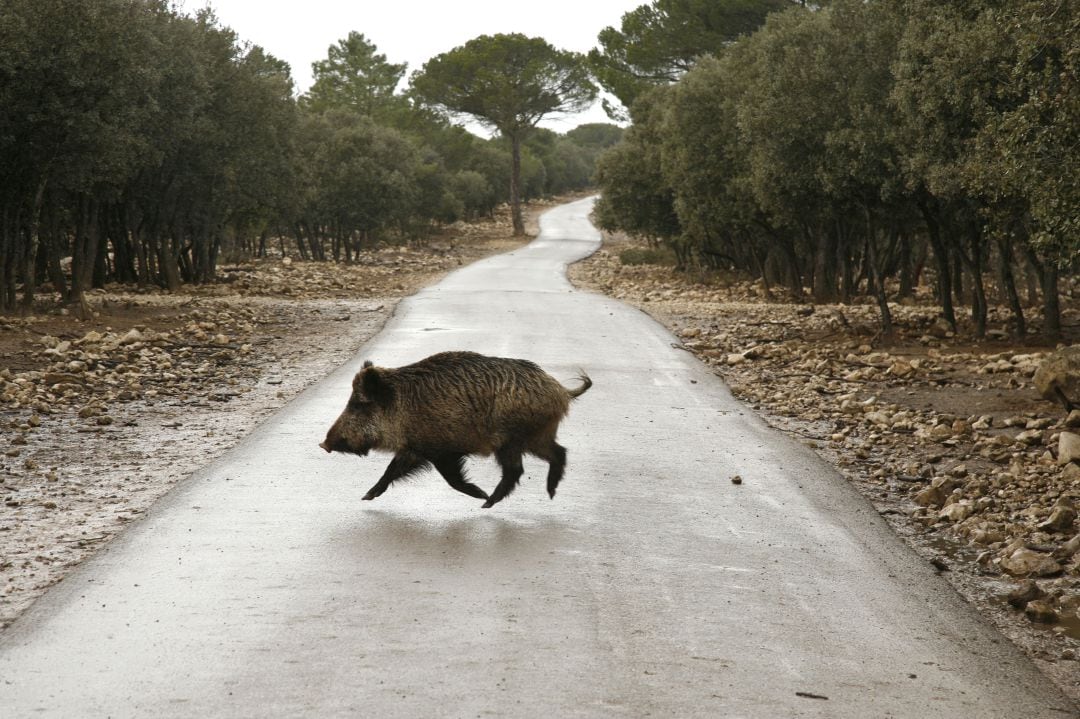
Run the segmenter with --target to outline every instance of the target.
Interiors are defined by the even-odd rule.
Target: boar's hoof
[[[361,500],[368,501],[375,499],[377,495],[371,492],[369,492],[363,496]]]
[[[487,500],[482,506],[482,508],[486,508],[485,509],[493,507],[495,503],[490,499]]]

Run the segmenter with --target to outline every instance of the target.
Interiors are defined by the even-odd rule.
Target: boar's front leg
[[[396,454],[377,483],[371,487],[362,499],[367,500],[372,500],[385,492],[391,483],[423,469],[429,465],[429,460],[406,450]]]
[[[466,479],[464,471],[465,454],[448,454],[436,458],[432,460],[435,467],[449,484],[453,488],[472,497],[487,500],[488,496],[486,492]]]

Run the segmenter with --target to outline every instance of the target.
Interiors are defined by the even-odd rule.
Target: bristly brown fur
[[[396,456],[385,474],[365,498],[377,497],[396,479],[432,463],[458,491],[488,499],[487,508],[503,498],[516,486],[521,474],[521,456],[524,451],[549,461],[548,492],[553,497],[565,464],[565,449],[555,442],[558,425],[568,412],[570,401],[591,388],[592,380],[582,372],[580,386],[570,391],[536,365],[527,360],[490,357],[470,352],[444,352],[400,368],[382,368],[366,363],[354,379],[352,395],[347,408],[328,433],[323,449],[365,454],[372,449],[392,451]],[[488,455],[494,453],[503,468],[503,479],[490,498],[464,479],[460,460],[469,455]]]

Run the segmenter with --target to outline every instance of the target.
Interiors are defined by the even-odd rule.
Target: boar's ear
[[[370,360],[365,360],[362,366],[362,370],[355,374],[352,383],[352,388],[355,393],[364,394],[363,379],[367,369],[373,367],[373,362]]]
[[[386,405],[393,399],[393,388],[386,380],[381,370],[368,364],[361,371],[357,377],[362,393],[369,399],[379,404]]]

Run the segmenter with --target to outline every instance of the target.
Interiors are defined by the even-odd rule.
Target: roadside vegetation
[[[278,251],[306,259],[351,261],[378,243],[421,242],[440,226],[491,215],[498,204],[578,190],[589,184],[596,155],[620,137],[616,125],[583,126],[561,135],[534,126],[542,117],[590,98],[596,92],[577,55],[556,51],[541,40],[506,35],[478,39],[534,64],[532,94],[518,98],[524,107],[503,107],[519,118],[513,126],[491,123],[501,134],[488,140],[470,133],[402,87],[407,67],[390,61],[363,35],[354,31],[329,48],[327,58],[314,64],[314,85],[296,98],[288,65],[238,37],[207,9],[186,16],[164,0],[11,0],[0,5],[0,241],[0,312],[29,311],[37,295],[47,293],[86,317],[86,292],[112,281],[175,291],[183,284],[215,281],[219,264]],[[543,62],[557,57],[576,74],[543,104],[535,102],[555,76]],[[447,81],[423,72],[427,94],[436,95]],[[458,59],[475,59],[476,47],[453,50]],[[518,180],[511,191],[512,154]]]
[[[996,300],[1009,309],[1007,332],[1020,339],[1034,330],[1051,340],[1061,337],[1060,278],[1075,271],[1080,240],[1080,182],[1073,168],[1080,166],[1080,13],[1074,3],[1037,0],[962,2],[836,0],[828,3],[657,0],[625,15],[619,29],[607,28],[590,60],[602,85],[622,102],[633,122],[621,143],[600,159],[597,178],[603,194],[596,215],[607,230],[621,230],[674,251],[680,267],[721,270],[764,283],[766,291],[821,302],[849,301],[866,295],[875,299],[882,334],[893,335],[892,303],[910,301],[921,282],[934,286],[941,315],[953,328],[968,317],[975,337],[987,334],[989,306]]]

